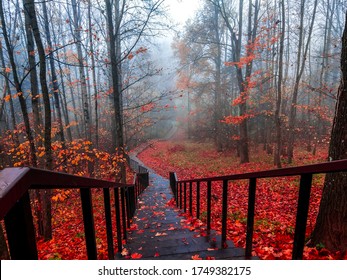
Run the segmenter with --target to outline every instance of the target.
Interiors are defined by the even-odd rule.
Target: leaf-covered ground
[[[162,176],[167,177],[170,171],[175,171],[179,179],[183,179],[240,173],[261,170],[273,169],[272,156],[265,153],[260,146],[251,150],[251,163],[239,165],[239,159],[232,153],[217,153],[211,143],[199,143],[188,141],[158,141],[153,143],[138,156],[143,162]],[[257,190],[255,228],[253,243],[254,252],[262,259],[290,259],[292,251],[299,178],[296,176],[283,178],[261,179],[257,181]],[[245,236],[247,209],[247,181],[236,181],[229,184],[228,211],[228,237],[238,246],[245,247]],[[315,175],[313,182],[307,229],[307,241],[309,241],[309,236],[313,229],[317,214],[322,193],[323,175]],[[343,255],[339,252],[332,253],[326,250],[323,244],[319,244],[315,247],[305,247],[304,254],[304,259],[347,259],[347,254]],[[218,231],[221,227],[220,217],[221,209],[221,183],[213,183],[212,227]],[[320,147],[320,152],[315,156],[303,150],[297,149],[294,165],[307,164],[325,161],[327,157],[327,147]],[[201,184],[201,220],[206,221],[206,186]]]

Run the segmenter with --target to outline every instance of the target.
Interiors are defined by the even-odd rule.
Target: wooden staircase
[[[130,259],[134,258],[149,259],[181,260],[184,259],[245,259],[245,253],[244,249],[236,248],[231,241],[227,242],[228,247],[223,249],[220,246],[222,237],[212,230],[208,233],[205,226],[193,230],[191,226],[187,225],[187,221],[181,210],[172,205],[173,195],[169,187],[169,181],[156,174],[150,173],[150,184],[142,194],[139,199],[138,208],[135,212],[131,226],[131,230],[128,233],[128,241],[123,250],[122,255],[118,255],[117,259]]]

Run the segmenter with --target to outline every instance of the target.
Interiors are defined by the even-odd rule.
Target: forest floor
[[[218,153],[211,142],[201,142],[178,139],[179,140],[155,141],[145,150],[138,155],[139,159],[161,176],[168,177],[169,172],[175,171],[179,179],[184,179],[242,173],[263,170],[274,169],[273,162],[273,156],[266,153],[261,146],[253,147],[250,153],[251,157],[251,163],[239,164],[239,160],[233,152]],[[254,252],[262,259],[291,259],[297,202],[299,177],[293,175],[292,177],[263,179],[257,180],[257,190],[255,228],[253,242]],[[247,181],[237,181],[229,184],[228,211],[228,238],[232,240],[236,246],[244,247],[247,216]],[[324,179],[324,175],[314,175],[307,228],[307,242],[314,227],[321,197]],[[318,153],[314,156],[302,148],[298,147],[295,152],[295,161],[292,165],[298,165],[309,164],[326,161],[327,155],[327,146],[320,148]],[[305,247],[304,254],[304,259],[347,259],[347,255],[339,252],[332,253],[325,249],[323,243],[313,247]],[[220,215],[221,211],[221,184],[215,183],[213,189],[212,227],[218,231],[221,227]],[[206,222],[206,186],[202,185],[201,190],[202,194],[201,203],[201,221]],[[282,165],[286,165],[284,160]]]
[[[211,142],[199,142],[180,139],[152,141],[148,147],[138,154],[138,158],[158,174],[168,179],[169,171],[175,171],[179,179],[183,179],[240,173],[260,170],[273,169],[272,156],[263,151],[261,146],[251,148],[251,163],[239,165],[239,160],[233,152],[218,153]],[[292,250],[299,180],[297,176],[285,178],[262,179],[257,182],[256,215],[255,220],[254,243],[253,247],[256,255],[262,259],[290,259]],[[41,239],[38,240],[39,259],[87,259],[85,245],[83,224],[79,194],[78,190],[65,193],[58,192],[52,201],[53,213],[53,237],[51,241],[45,242]],[[228,199],[228,239],[232,240],[237,247],[245,247],[245,239],[247,204],[247,182],[238,181],[229,184],[230,195]],[[98,255],[98,259],[107,259],[107,250],[102,191],[93,189],[93,202]],[[318,210],[323,187],[324,175],[315,175],[313,182],[307,229],[307,242],[313,229]],[[339,252],[331,253],[322,244],[313,248],[304,247],[304,259],[347,259],[347,254],[343,255]],[[300,148],[296,150],[294,165],[307,164],[326,161],[327,155],[327,147],[322,147],[315,156]],[[221,189],[216,182],[213,186],[212,228],[218,232],[221,228],[220,216],[221,210]],[[206,222],[206,186],[201,184],[201,222]],[[115,251],[118,246],[115,242]],[[116,228],[114,223],[113,230]],[[187,216],[187,220],[191,219]]]

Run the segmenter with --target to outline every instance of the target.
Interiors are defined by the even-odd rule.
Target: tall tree
[[[63,124],[62,117],[62,113],[61,106],[59,98],[59,88],[58,84],[59,84],[58,78],[56,73],[56,69],[54,61],[53,53],[53,49],[50,30],[49,25],[48,15],[46,1],[42,2],[42,6],[44,21],[44,26],[47,43],[47,48],[49,52],[49,56],[48,54],[49,59],[50,69],[52,81],[52,86],[53,84],[52,90],[54,101],[55,108],[57,112],[58,132],[59,137],[61,142],[62,142],[63,148],[65,148],[65,140]]]
[[[0,12],[1,22],[3,33],[5,43],[9,57],[10,63],[12,70],[13,81],[12,85],[15,87],[19,100],[22,113],[25,126],[25,129],[29,143],[30,149],[30,163],[35,166],[37,162],[36,151],[33,134],[31,128],[26,101],[23,95],[22,84],[19,78],[17,67],[14,57],[14,51],[9,38],[7,28],[3,7],[3,2],[4,1],[0,0]]]
[[[38,82],[37,73],[36,67],[37,67],[35,55],[35,50],[34,39],[32,31],[30,24],[30,20],[27,13],[24,13],[25,28],[25,32],[27,41],[27,46],[28,60],[30,75],[31,98],[32,102],[32,109],[34,117],[34,130],[36,134],[41,134],[41,123],[42,125],[40,106],[40,98]],[[39,142],[38,146],[41,146]]]
[[[124,12],[125,6],[125,0],[120,8],[120,1],[116,0],[113,14],[113,7],[110,0],[105,0],[107,16],[107,20],[109,43],[109,51],[111,67],[111,83],[113,102],[114,123],[115,125],[114,138],[115,150],[119,155],[123,155],[124,142],[123,133],[123,124],[121,94],[121,61],[120,52],[121,54],[120,45],[120,35],[121,15],[122,17]],[[120,180],[125,182],[125,167],[122,163],[120,176],[121,176]]]
[[[238,24],[234,24],[231,11],[226,1],[210,0],[218,7],[221,15],[225,22],[231,36],[232,48],[232,63],[235,67],[239,90],[239,114],[242,119],[239,125],[240,137],[239,145],[240,161],[241,163],[245,163],[249,162],[249,142],[248,129],[247,106],[247,102],[249,94],[249,83],[251,78],[253,63],[253,59],[250,59],[246,64],[243,72],[241,65],[242,55],[242,38],[244,26],[243,14],[244,6],[243,0],[240,0],[238,6],[239,15]],[[247,42],[245,47],[246,51],[246,56],[250,58],[253,56],[254,46],[257,34],[258,18],[260,6],[260,2],[256,0],[253,4],[252,0],[248,0],[248,11]]]
[[[299,36],[299,40],[297,52],[296,67],[295,79],[294,84],[291,104],[290,109],[289,119],[288,142],[288,163],[291,163],[293,159],[294,154],[295,129],[296,120],[297,114],[297,108],[299,88],[300,82],[304,71],[313,30],[316,15],[317,5],[318,0],[315,0],[313,5],[313,10],[306,41],[305,40],[304,15],[307,14],[307,5],[306,0],[301,0],[300,9],[299,16],[300,14]]]
[[[312,245],[321,244],[326,248],[330,250],[345,252],[347,251],[347,187],[347,173],[332,173],[326,175],[323,192],[315,228],[312,235]],[[342,38],[341,65],[341,70],[342,74],[340,84],[338,91],[338,96],[333,124],[329,149],[329,160],[347,159],[347,71],[347,11],[346,16],[345,26]]]
[[[282,0],[280,5],[281,13],[281,19],[280,24],[281,28],[280,33],[280,46],[279,51],[278,70],[277,93],[275,112],[274,116],[275,128],[276,138],[275,143],[276,141],[276,146],[274,154],[274,163],[277,167],[281,168],[281,158],[282,144],[281,121],[281,116],[282,94],[283,70],[284,43],[285,33],[286,20],[285,15],[285,9],[284,0]]]
[[[45,168],[49,170],[53,170],[53,162],[51,142],[51,131],[52,127],[50,101],[49,92],[47,84],[46,73],[46,55],[44,47],[41,38],[40,30],[39,30],[35,8],[35,4],[33,0],[23,0],[24,11],[27,15],[31,26],[37,49],[39,57],[40,65],[40,82],[44,105],[45,118],[44,131],[44,142],[46,162],[45,163]],[[50,240],[52,237],[51,204],[51,190],[45,190],[43,193],[43,197],[42,201],[43,205],[43,235],[45,240]]]

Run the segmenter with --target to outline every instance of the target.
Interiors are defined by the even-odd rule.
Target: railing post
[[[308,213],[310,196],[312,180],[312,174],[303,174],[300,178],[300,185],[298,201],[296,220],[296,224],[294,236],[294,240],[292,256],[292,260],[297,260],[302,259],[305,242],[305,238],[306,228]]]
[[[175,198],[176,196],[177,191],[176,188],[176,177],[174,172],[170,172],[169,175],[170,181],[170,185],[172,192],[174,196]]]
[[[180,183],[180,209],[182,209],[182,187],[183,189],[182,183]]]
[[[88,259],[91,260],[96,260],[97,258],[97,251],[96,246],[95,231],[92,205],[91,190],[88,188],[81,188],[80,191],[82,206],[83,219],[84,223],[85,236],[87,251]]]
[[[200,184],[199,180],[196,184],[197,189],[196,190],[196,218],[199,219],[200,217]]]
[[[127,240],[127,233],[126,210],[126,205],[125,192],[124,187],[121,187],[121,205],[122,219],[123,235],[123,239]]]
[[[116,223],[117,241],[118,254],[119,256],[122,251],[122,233],[121,222],[120,207],[120,203],[119,188],[117,187],[115,188],[114,189],[115,208],[116,216]]]
[[[106,227],[107,240],[108,248],[108,258],[110,259],[114,259],[113,237],[112,228],[111,208],[110,201],[110,192],[109,188],[103,188],[104,200],[105,217]]]
[[[30,204],[29,192],[26,192],[19,201],[16,202],[16,203],[7,214],[4,219],[5,223],[11,259],[16,260],[37,260],[38,258],[35,235],[35,231],[33,223],[33,219]]]
[[[210,231],[211,227],[211,197],[212,199],[211,192],[211,181],[207,181],[207,230]]]
[[[255,202],[256,192],[256,178],[252,178],[250,180],[249,178],[249,183],[248,204],[247,224],[246,241],[245,258],[247,259],[251,259],[252,257],[252,242],[253,238],[254,222]]]
[[[143,174],[143,187],[142,191],[144,191],[149,185],[149,174],[150,173],[146,172],[141,174]]]
[[[128,187],[124,187],[125,196],[126,206],[126,214],[127,220],[126,218],[127,222],[126,223],[128,229],[130,226],[131,213],[130,196],[129,189]]]
[[[192,211],[193,208],[192,207],[193,198],[192,195],[193,192],[192,191],[192,182],[190,182],[189,187],[189,211],[191,216],[192,214],[193,209]]]
[[[130,218],[132,219],[134,215],[136,208],[137,201],[135,195],[135,186],[130,186],[132,187],[128,187],[129,197],[130,204],[129,202],[130,208]]]
[[[227,228],[227,213],[228,207],[227,203],[228,189],[228,180],[223,180],[223,184],[222,203],[222,233],[221,248],[227,248],[226,238]]]
[[[186,209],[187,199],[187,184],[188,183],[184,182],[184,213],[186,213]]]

